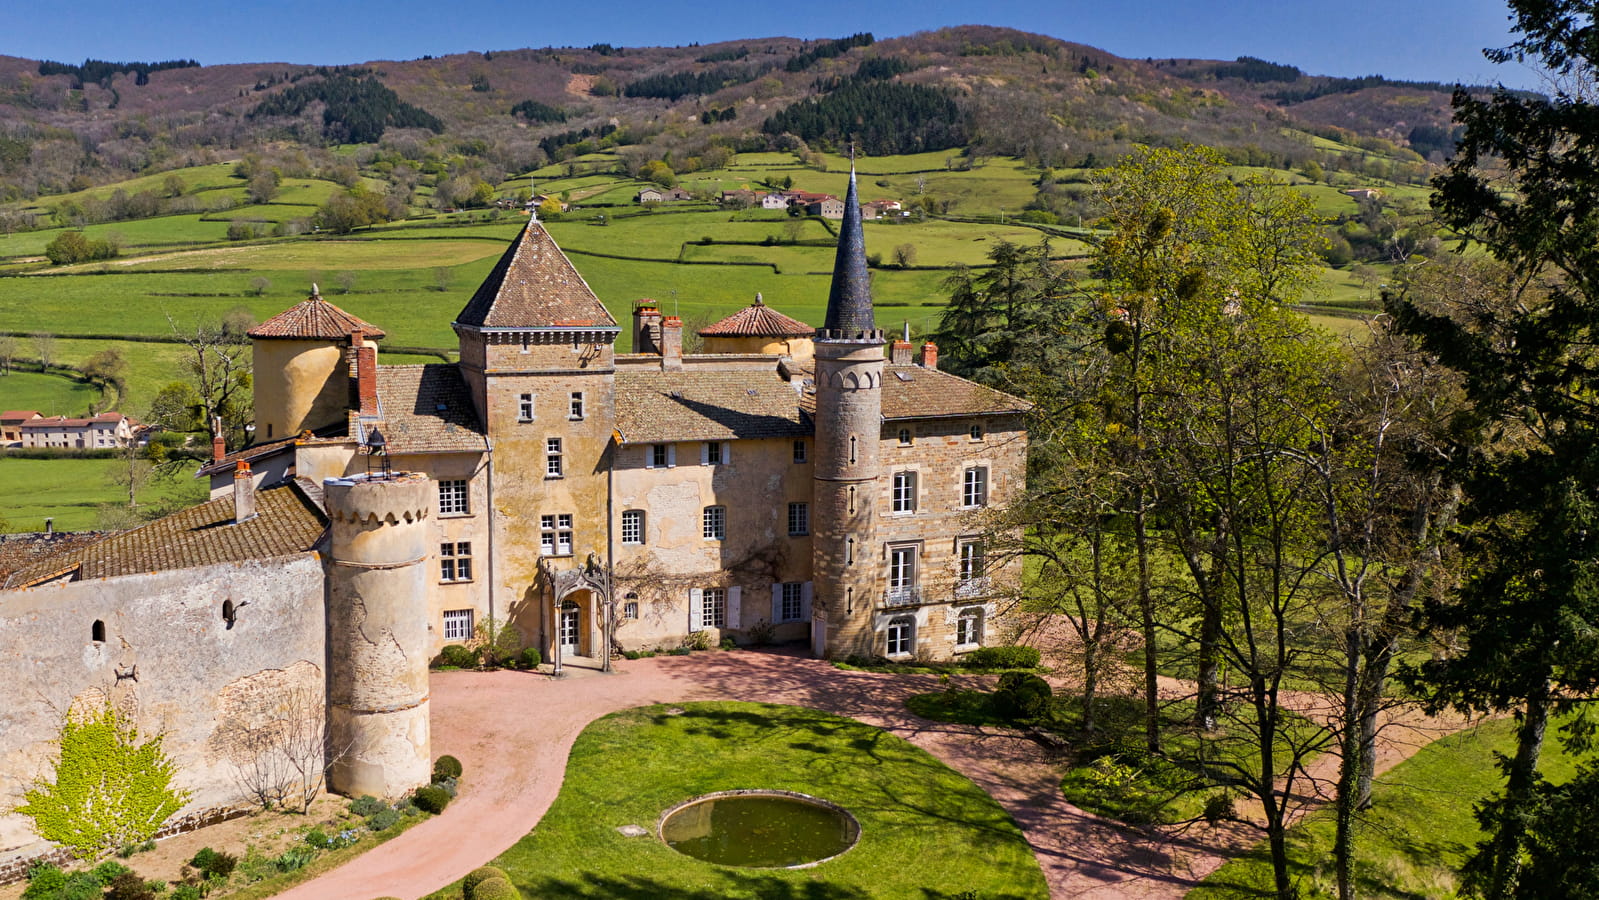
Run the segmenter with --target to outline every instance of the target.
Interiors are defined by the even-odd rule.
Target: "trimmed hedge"
[[[522,900],[522,896],[519,890],[506,878],[494,877],[481,882],[472,896],[471,900]]]
[[[993,696],[994,707],[1003,715],[1013,720],[1030,720],[1040,718],[1048,713],[1053,690],[1045,680],[1036,675],[1019,672],[1008,672],[1000,677],[998,688]]]
[[[478,651],[470,649],[463,645],[457,644],[450,644],[443,647],[436,661],[436,665],[449,666],[461,668],[476,668],[479,664],[479,656]]]
[[[434,763],[432,773],[433,782],[436,782],[444,778],[450,778],[459,779],[463,772],[463,767],[458,759],[450,755],[442,755]]]
[[[971,668],[986,668],[990,669],[1011,668],[1017,669],[1038,667],[1040,663],[1040,653],[1037,648],[1025,646],[999,646],[995,647],[982,647],[971,651],[962,656],[960,661],[963,666]]]
[[[492,866],[484,866],[470,872],[463,880],[463,893],[466,900],[476,900],[475,895],[476,890],[481,883],[495,878],[509,882],[509,876],[503,869]]]
[[[451,800],[450,794],[443,788],[436,785],[429,785],[417,789],[414,796],[415,805],[426,813],[437,814],[442,813]]]

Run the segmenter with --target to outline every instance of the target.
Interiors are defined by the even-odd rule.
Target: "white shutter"
[[[721,462],[724,466],[730,464],[731,460],[730,452],[731,446],[731,442],[723,442],[721,450]]]
[[[736,630],[741,628],[740,610],[741,606],[741,586],[731,586],[727,591],[726,628]]]
[[[654,445],[647,444],[643,446],[644,462],[645,468],[654,468]]]
[[[782,583],[773,583],[771,590],[771,623],[775,624],[783,621],[782,599],[783,587]]]
[[[689,590],[689,633],[703,631],[703,589],[694,588]]]
[[[700,465],[704,466],[709,465],[709,442],[700,442]]]
[[[676,463],[675,454],[675,444],[667,444],[667,467],[675,467]]]
[[[807,581],[802,584],[801,593],[801,616],[802,620],[810,620],[812,616],[813,582]]]

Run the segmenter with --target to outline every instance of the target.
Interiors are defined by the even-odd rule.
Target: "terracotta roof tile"
[[[780,313],[768,306],[758,297],[753,304],[699,331],[700,336],[800,337],[808,337],[815,334],[815,327]]]
[[[105,537],[107,532],[51,532],[43,533],[0,535],[0,586],[13,572],[29,567],[49,558],[82,548]]]
[[[41,416],[40,412],[32,410],[9,410],[0,412],[0,421],[9,422],[13,422],[24,421],[28,419]]]
[[[285,482],[257,491],[257,516],[234,525],[232,495],[224,496],[65,553],[55,555],[12,574],[7,587],[28,586],[71,573],[76,581],[275,557],[311,550],[319,542],[328,522],[315,505],[291,482]]]
[[[379,366],[377,382],[382,418],[379,423],[390,453],[483,452],[486,445],[483,431],[468,389],[457,366],[449,364]]]
[[[882,399],[882,414],[885,419],[908,419],[985,414],[1018,413],[1032,408],[1028,401],[948,373],[915,365],[903,366],[885,365]]]
[[[228,453],[220,460],[205,462],[196,473],[196,477],[204,477],[223,472],[230,472],[235,469],[237,461],[242,460],[255,464],[261,460],[285,452],[292,451],[294,447],[302,443],[345,443],[348,439],[347,422],[341,421],[336,424],[317,429],[309,440],[295,435],[253,444]]]
[[[385,338],[382,330],[324,300],[319,294],[314,294],[302,302],[276,315],[247,332],[249,337],[257,339],[335,340],[348,338],[352,331],[359,330],[374,340]]]
[[[616,327],[615,320],[539,222],[530,221],[508,249],[457,317],[457,324],[496,328]]]
[[[684,440],[715,440],[809,435],[812,430],[809,418],[800,412],[800,398],[793,386],[778,376],[775,368],[768,374],[753,373],[747,369],[718,371],[695,368],[671,373],[653,369],[634,371],[620,368],[616,374],[617,429],[627,444]]]

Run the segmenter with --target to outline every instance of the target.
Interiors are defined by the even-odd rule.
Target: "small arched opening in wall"
[[[225,599],[222,605],[222,616],[226,629],[231,629],[234,625],[236,621],[236,609],[235,605],[231,599]]]
[[[97,620],[93,622],[91,629],[91,638],[94,644],[101,644],[105,642],[106,638],[106,627],[103,620]]]

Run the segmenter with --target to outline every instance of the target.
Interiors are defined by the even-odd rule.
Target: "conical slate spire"
[[[875,327],[858,194],[856,174],[852,163],[849,183],[839,235],[825,323],[818,337],[847,340],[881,340],[881,335]]]

